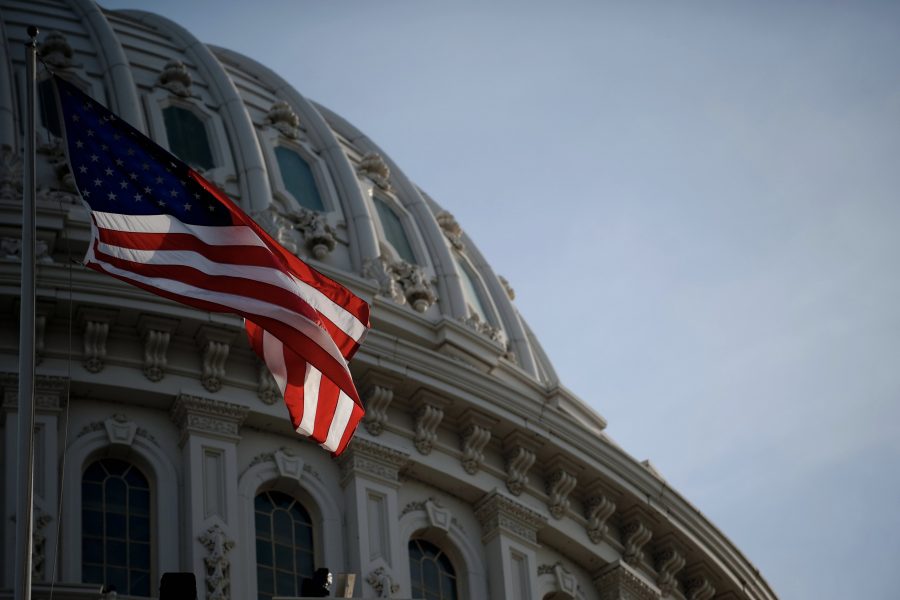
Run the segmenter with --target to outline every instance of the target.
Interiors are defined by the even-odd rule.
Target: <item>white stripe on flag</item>
[[[192,235],[210,245],[229,246],[253,246],[268,247],[250,227],[245,225],[229,226],[211,226],[189,225],[169,215],[130,215],[95,211],[91,213],[97,224],[101,228],[124,232],[166,234],[183,233]]]
[[[322,376],[321,372],[307,362],[304,380],[303,393],[303,400],[304,404],[302,420],[297,428],[297,432],[307,436],[312,435],[315,425],[316,413]]]
[[[336,450],[344,434],[355,404],[346,394],[340,392],[336,408],[326,439],[321,445],[326,449],[332,452]]]
[[[284,358],[284,348],[281,341],[266,330],[263,330],[263,340],[264,360],[266,364],[277,384],[281,392],[284,397],[287,383],[287,369]]]

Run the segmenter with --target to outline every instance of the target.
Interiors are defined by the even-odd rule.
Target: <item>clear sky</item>
[[[900,73],[900,3],[800,1],[689,2],[507,1],[320,0],[243,2],[106,0],[108,8],[144,6],[183,25],[201,39],[251,56],[281,74],[305,95],[340,113],[381,145],[415,182],[450,210],[499,273],[507,277],[517,292],[516,305],[538,334],[564,383],[609,420],[608,433],[638,459],[649,458],[666,478],[738,545],[783,599],[897,598],[900,588]]]

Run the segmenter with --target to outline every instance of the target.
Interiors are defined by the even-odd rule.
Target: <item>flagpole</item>
[[[35,262],[35,157],[36,135],[35,119],[37,28],[32,26],[27,29],[30,40],[26,42],[26,121],[24,166],[21,255],[21,284],[20,307],[18,403],[18,453],[16,529],[16,579],[15,600],[31,600],[32,559],[34,432],[34,380],[35,358],[34,352],[35,312]]]

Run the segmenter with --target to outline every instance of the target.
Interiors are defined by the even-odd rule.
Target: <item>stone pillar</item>
[[[618,561],[605,566],[594,578],[594,584],[598,591],[600,600],[659,600],[661,595],[658,589],[636,569],[623,561]]]
[[[347,550],[350,572],[356,573],[358,583],[355,594],[365,597],[377,597],[379,593],[378,586],[384,587],[384,581],[398,581],[398,571],[403,571],[407,558],[405,540],[400,540],[398,499],[399,477],[400,470],[409,462],[409,455],[364,438],[357,434],[339,460],[346,507],[347,531],[354,536],[347,540]],[[399,590],[400,595],[409,594],[409,590]]]
[[[50,581],[57,553],[55,532],[57,528],[59,479],[59,414],[65,402],[68,380],[62,377],[50,376],[37,376],[34,384],[35,418],[34,508],[33,533],[33,579],[34,583]],[[10,373],[0,375],[0,383],[3,387],[3,399],[2,412],[5,433],[3,467],[5,491],[3,509],[3,549],[15,552],[15,531],[18,451],[17,442],[18,414],[17,410],[18,390],[18,375]],[[4,554],[1,558],[4,566],[0,576],[3,582],[0,587],[12,587],[14,582],[14,560]]]
[[[184,474],[183,514],[185,515],[183,569],[198,574],[198,599],[203,600],[229,600],[231,596],[232,575],[237,579],[243,569],[230,570],[230,553],[238,536],[237,479],[237,444],[240,439],[239,431],[248,411],[246,407],[222,401],[182,394],[177,397],[171,409],[171,417],[181,430],[180,445],[182,451]]]
[[[490,593],[491,598],[515,598],[523,600],[536,600],[537,578],[536,552],[538,548],[537,533],[546,523],[545,517],[495,490],[482,498],[475,506],[475,515],[482,527],[482,540],[485,546]]]

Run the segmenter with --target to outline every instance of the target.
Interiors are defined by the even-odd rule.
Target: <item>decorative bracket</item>
[[[498,421],[468,408],[459,418],[462,426],[461,447],[463,453],[461,461],[465,471],[471,475],[477,473],[484,458],[483,450],[491,438],[491,429]]]
[[[171,336],[177,327],[178,321],[142,315],[138,322],[138,330],[144,342],[143,374],[151,381],[158,382],[164,377],[167,364],[167,351]]]
[[[202,352],[202,371],[201,380],[203,385],[208,391],[215,392],[221,389],[223,380],[226,374],[225,366],[230,350],[230,345],[234,338],[233,332],[202,325],[195,338]]]
[[[100,309],[80,309],[79,318],[83,326],[83,348],[84,352],[83,363],[85,369],[92,373],[98,373],[104,369],[107,350],[106,343],[110,327],[115,319],[116,311]]]
[[[426,390],[421,390],[412,397],[413,404],[420,406],[415,417],[415,446],[420,453],[426,455],[430,453],[437,438],[437,429],[444,416],[444,409],[450,402]]]
[[[387,410],[393,398],[393,389],[378,385],[374,385],[367,392],[364,403],[366,412],[363,418],[363,423],[369,433],[375,437],[381,434],[387,422]]]
[[[592,496],[587,500],[585,510],[585,515],[587,519],[587,534],[592,543],[597,544],[603,541],[608,533],[608,526],[607,522],[610,516],[615,512],[616,504],[606,496],[598,493]]]
[[[380,188],[388,192],[392,191],[390,183],[390,169],[380,154],[373,152],[369,152],[362,157],[357,168],[357,173],[361,176],[367,178]]]
[[[506,483],[508,489],[513,495],[520,496],[529,481],[527,473],[536,460],[536,452],[541,443],[517,431],[505,438],[503,443],[506,469],[507,474]]]
[[[562,519],[566,514],[570,505],[569,495],[577,485],[576,473],[581,469],[576,464],[561,455],[557,455],[548,465],[549,476],[546,482],[546,489],[548,496],[548,507],[552,516],[557,519]]]
[[[275,379],[264,362],[259,361],[258,368],[258,377],[257,396],[264,404],[271,405],[278,401],[282,396],[281,391]]]
[[[627,521],[623,529],[623,534],[624,546],[623,557],[626,562],[633,565],[639,564],[642,557],[642,549],[652,537],[652,532],[640,517],[634,516]]]
[[[670,595],[677,587],[676,575],[685,565],[686,561],[681,550],[679,545],[672,540],[664,543],[660,545],[660,550],[654,554],[654,560],[657,572],[657,584],[663,596]]]
[[[690,567],[682,580],[685,592],[684,596],[686,600],[710,600],[716,594],[716,590],[706,569],[701,564]]]
[[[167,62],[157,79],[157,85],[166,89],[175,95],[186,98],[192,96],[192,79],[185,65],[181,61],[175,60]]]

